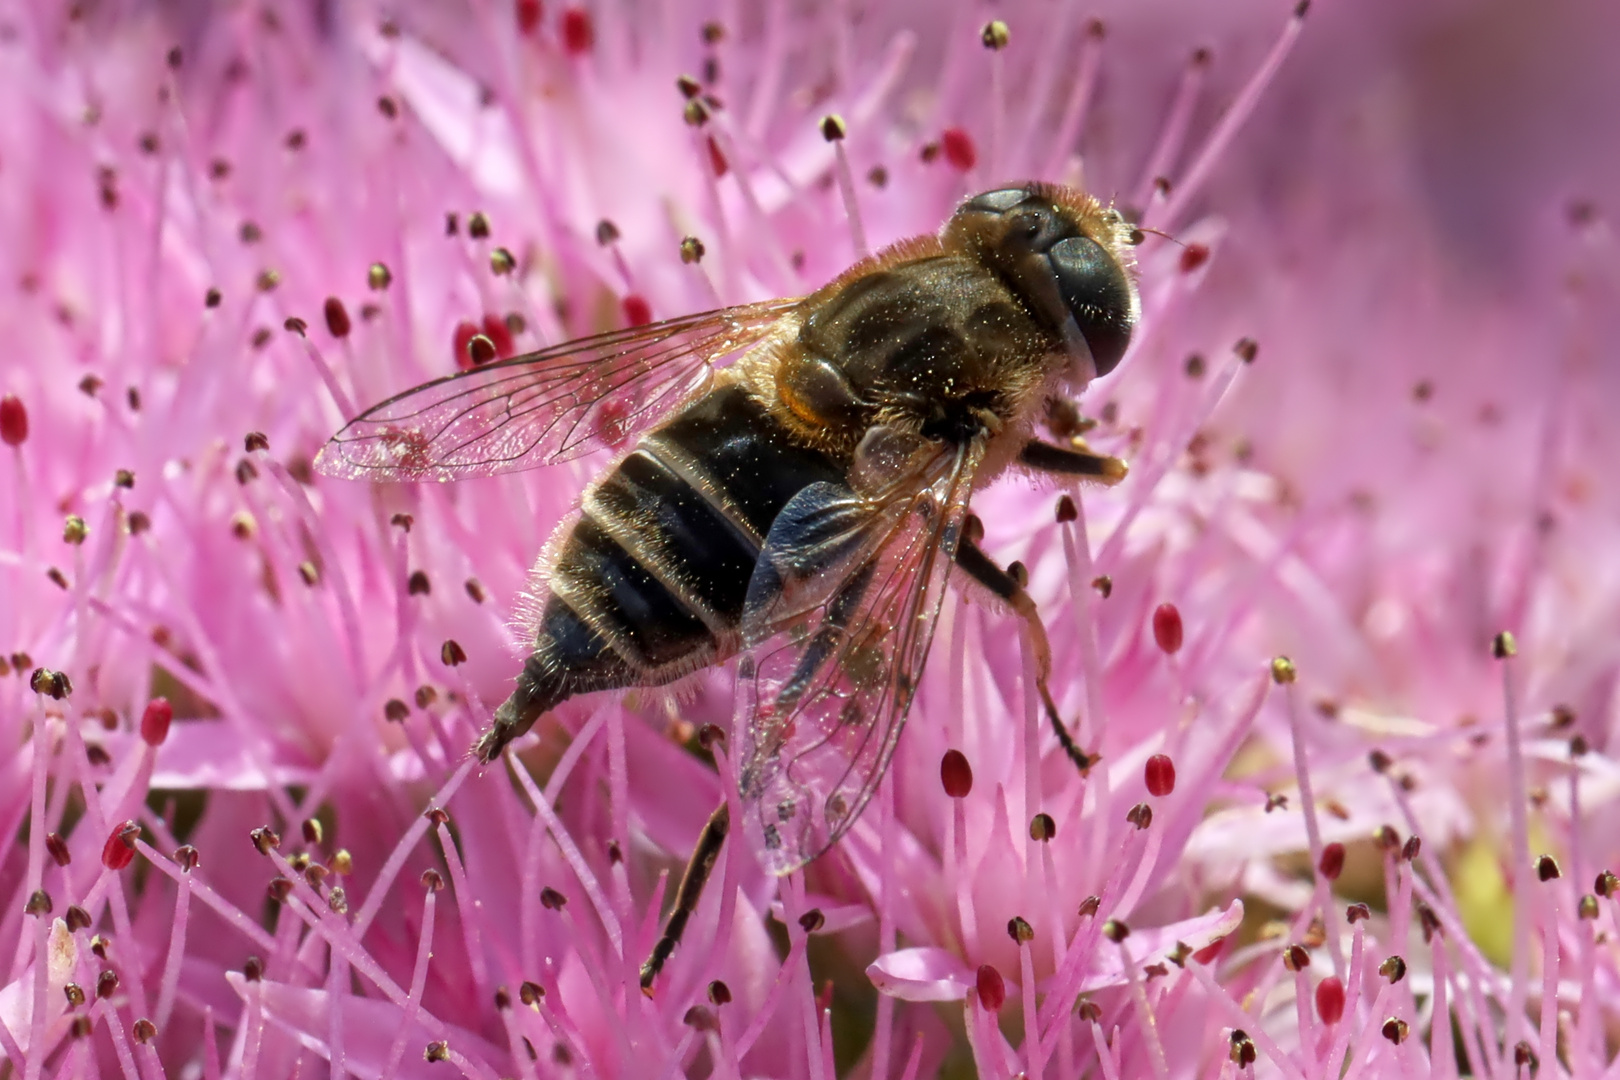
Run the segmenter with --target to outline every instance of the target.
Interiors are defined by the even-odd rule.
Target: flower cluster
[[[1102,12],[1030,0],[936,17],[930,5],[693,5],[565,7],[515,4],[35,5],[0,22],[0,329],[0,746],[0,1034],[11,1076],[473,1077],[1363,1076],[1604,1075],[1620,1015],[1614,836],[1597,819],[1614,799],[1620,485],[1613,482],[1617,251],[1601,205],[1529,168],[1479,181],[1474,207],[1514,205],[1491,240],[1432,208],[1503,147],[1462,124],[1511,41],[1519,75],[1577,89],[1612,82],[1543,43],[1586,27],[1577,4],[1539,28],[1255,2],[1221,12]],[[1059,747],[1028,688],[1034,663],[1009,613],[972,595],[947,604],[904,739],[880,792],[834,852],[779,881],[735,837],[652,995],[637,980],[693,841],[728,789],[732,667],[660,691],[570,700],[493,767],[467,755],[521,663],[509,622],[535,553],[602,461],[446,485],[368,485],[315,474],[315,453],[360,407],[473,363],[719,305],[809,292],[872,249],[937,228],[964,195],[1029,177],[1085,186],[1137,220],[1144,319],[1126,362],[1081,401],[1093,447],[1131,460],[1124,484],[1072,494],[1005,481],[974,496],[991,554],[1022,566],[1051,636],[1057,704],[1092,763],[1082,774]],[[1564,163],[1556,124],[1508,117]]]

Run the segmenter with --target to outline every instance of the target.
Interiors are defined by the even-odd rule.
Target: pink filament
[[[526,769],[514,760],[510,760],[511,771],[515,775],[532,805],[557,844],[565,860],[574,872],[604,927],[616,956],[623,960],[625,953],[622,928],[599,882],[551,807],[549,799],[542,795]]]
[[[203,1073],[205,1080],[222,1080],[222,1072],[214,1027],[212,1006],[205,1006],[203,1012]]]
[[[1431,943],[1431,967],[1433,983],[1433,993],[1431,1009],[1431,1033],[1429,1054],[1433,1078],[1437,1080],[1454,1080],[1457,1074],[1450,1010],[1448,1002],[1449,981],[1443,937]]]
[[[25,1080],[38,1080],[46,1057],[43,1051],[47,1012],[46,995],[48,987],[49,965],[48,949],[51,920],[48,914],[42,913],[33,916],[35,923],[33,965],[33,1007],[30,1029],[30,1054],[26,1057]],[[42,831],[35,836],[44,836]]]
[[[1157,1080],[1168,1080],[1168,1066],[1154,1011],[1149,1003],[1141,971],[1132,957],[1125,940],[1120,940],[1118,946],[1129,989],[1130,996],[1136,1011],[1140,1029],[1147,1042],[1147,1053]]]
[[[384,1080],[389,1080],[396,1075],[408,1041],[415,1029],[425,987],[429,963],[431,959],[436,907],[436,892],[430,888],[426,893],[416,955],[410,987],[399,1021],[399,1026],[381,1073]],[[514,1057],[521,1056],[514,1046]]]
[[[835,174],[848,221],[855,260],[865,259],[870,252],[860,212],[855,185],[844,142],[840,139],[835,141],[834,146],[836,159]]]
[[[1039,174],[1048,176],[1058,175],[1075,147],[1088,114],[1100,67],[1102,39],[1102,24],[1098,22],[1088,28],[1078,61],[1078,71],[1073,80],[1063,113],[1051,143],[1053,149]]]
[[[140,1074],[124,1031],[119,1013],[112,1005],[110,1001],[101,1001],[98,1010],[111,1039],[122,1072],[126,1080],[141,1080]],[[44,1055],[36,1052],[34,1059],[43,1060]]]
[[[419,816],[412,823],[391,852],[365,900],[352,922],[353,932],[357,940],[363,937],[380,909],[390,887],[404,865],[411,851],[426,833],[431,823],[427,817]],[[468,758],[429,801],[429,805],[445,806],[477,764]]]
[[[1298,701],[1298,691],[1295,683],[1288,683],[1283,686],[1294,760],[1294,765],[1314,876],[1320,879],[1319,899],[1335,976],[1344,979],[1344,959],[1339,938],[1337,915],[1332,899],[1332,883],[1322,878],[1318,868],[1321,864],[1323,846],[1315,796],[1311,778],[1308,753]]]
[[[1196,54],[1187,66],[1168,114],[1162,126],[1158,142],[1151,154],[1135,194],[1136,205],[1146,206],[1155,193],[1156,181],[1168,175],[1184,143],[1193,111],[1198,101],[1207,70],[1207,61]]]
[[[1292,1059],[1280,1049],[1271,1037],[1255,1025],[1251,1016],[1240,1007],[1200,964],[1192,961],[1183,969],[1191,974],[1204,988],[1209,998],[1228,1018],[1234,1027],[1240,1027],[1249,1032],[1259,1051],[1269,1059],[1274,1067],[1291,1080],[1304,1080]]]
[[[878,946],[879,956],[892,952],[897,945],[893,906],[894,872],[896,837],[894,782],[892,773],[882,781],[877,796],[881,842],[879,851]],[[894,1032],[895,1000],[889,995],[879,993],[876,1022],[872,1046],[872,1077],[877,1078],[887,1077]]]
[[[1509,881],[1513,894],[1513,948],[1509,980],[1505,1041],[1510,1046],[1525,1037],[1530,939],[1535,900],[1534,891],[1528,886],[1531,862],[1525,804],[1528,790],[1519,723],[1513,657],[1500,659],[1501,666],[1508,781],[1508,802],[1512,848]]]
[[[479,996],[483,998],[488,997],[490,980],[487,962],[480,940],[479,928],[480,924],[479,911],[468,881],[458,850],[445,823],[435,826],[442,853],[454,890],[454,895],[460,915],[466,953]]]
[[[1200,187],[1227,146],[1250,115],[1261,96],[1291,51],[1303,25],[1303,14],[1297,12],[1289,17],[1279,38],[1255,73],[1245,85],[1224,115],[1177,186],[1163,214],[1144,224],[1156,224],[1161,221],[1173,223]]]
[[[1558,986],[1560,963],[1560,949],[1558,939],[1558,922],[1557,879],[1547,883],[1546,899],[1541,908],[1542,938],[1542,977],[1538,1055],[1541,1062],[1551,1063],[1557,1061],[1557,1023],[1559,1007]]]
[[[1018,950],[1019,954],[1021,992],[1023,1007],[1024,1036],[1027,1064],[1026,1073],[1031,1080],[1040,1080],[1043,1074],[1044,1056],[1042,1052],[1036,996],[1036,982],[1031,943],[1021,943]]]
[[[754,1018],[736,1043],[736,1053],[739,1061],[745,1057],[774,1015],[785,988],[791,982],[796,984],[800,961],[804,955],[808,938],[802,934],[795,938],[790,935],[790,949],[772,985]]]
[[[1109,1045],[1103,1034],[1102,1028],[1096,1021],[1092,1021],[1089,1025],[1095,1047],[1105,1080],[1120,1080],[1119,1064],[1116,1038],[1115,1045]]]
[[[215,892],[204,882],[199,880],[191,882],[190,889],[195,891],[197,897],[229,923],[262,951],[268,952],[275,947],[274,938],[260,926]],[[136,840],[136,849],[150,865],[174,879],[178,884],[186,874],[176,864],[141,840]]]
[[[247,999],[248,1012],[242,1058],[242,1080],[256,1080],[258,1073],[257,1067],[263,1028],[263,1012],[259,982],[247,982],[244,986],[244,992]]]
[[[182,873],[178,881],[174,915],[168,950],[163,971],[156,1018],[155,1022],[160,1031],[165,1028],[172,1013],[177,988],[180,967],[184,952],[192,886],[192,874]]]
[[[1102,726],[1101,705],[1101,682],[1102,666],[1098,650],[1092,591],[1092,564],[1084,508],[1080,500],[1075,500],[1077,519],[1061,524],[1063,551],[1068,572],[1071,606],[1075,619],[1081,654],[1081,666],[1086,704],[1080,715],[1074,734],[1081,747],[1093,746],[1093,731]]]
[[[920,1068],[923,1048],[923,1040],[920,1032],[914,1039],[913,1048],[901,1077],[901,1080],[916,1080]]]
[[[350,1073],[346,1054],[343,1022],[345,1001],[349,998],[349,966],[339,957],[333,954],[329,957],[326,983],[326,991],[330,1007],[328,1022],[328,1052],[332,1078],[339,1080]]]

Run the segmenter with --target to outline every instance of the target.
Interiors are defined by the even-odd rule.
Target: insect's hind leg
[[[956,565],[1012,608],[1024,621],[1026,634],[1033,653],[1036,686],[1049,722],[1065,753],[1084,775],[1098,759],[1082,751],[1061,719],[1048,685],[1052,666],[1051,649],[1039,614],[1020,577],[1001,568],[977,545],[984,529],[978,517],[970,516],[955,553]]]
[[[653,983],[667,960],[680,942],[690,918],[695,910],[730,828],[729,804],[723,801],[711,815],[698,840],[679,884],[674,905],[666,922],[663,932],[640,971],[640,984],[644,994],[651,996]]]

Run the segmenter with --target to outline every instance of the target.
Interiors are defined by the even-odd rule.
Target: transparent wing
[[[786,506],[766,539],[745,606],[744,631],[749,649],[739,669],[741,702],[737,757],[746,831],[768,868],[781,875],[802,866],[830,847],[858,817],[888,767],[928,654],[983,445],[977,442],[931,455],[918,463],[909,483],[896,483],[886,497],[863,497],[840,485],[813,484]]]
[[[614,448],[705,387],[718,361],[758,343],[778,327],[791,331],[791,322],[784,323],[800,301],[787,299],[721,309],[574,341],[429,382],[373,406],[343,428],[324,447],[315,464],[325,474],[348,478],[378,480],[443,480],[508,472],[563,461],[601,448]]]

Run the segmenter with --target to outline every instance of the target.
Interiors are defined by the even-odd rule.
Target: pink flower
[[[1112,14],[1030,2],[996,9],[1006,32],[964,9],[768,5],[725,24],[678,3],[644,13],[523,2],[510,5],[270,6],[187,13],[42,6],[1,26],[0,321],[9,346],[0,381],[0,721],[0,835],[0,1046],[17,1076],[332,1075],[612,1076],[1231,1075],[1513,1075],[1516,1068],[1600,1076],[1620,977],[1612,955],[1615,840],[1601,822],[1614,793],[1616,578],[1614,239],[1599,198],[1616,177],[1612,140],[1579,136],[1617,87],[1596,42],[1612,40],[1613,15],[1572,4],[1546,15],[1334,5],[1305,19],[1271,3]],[[992,555],[1024,564],[1058,658],[1052,688],[1094,766],[1081,777],[1034,708],[1015,620],[973,597],[948,605],[906,734],[884,788],[836,851],[780,882],[731,844],[652,998],[636,981],[687,850],[727,787],[695,733],[730,721],[733,670],[711,670],[682,689],[571,700],[501,767],[476,772],[466,753],[520,665],[508,625],[536,551],[601,461],[447,486],[370,486],[315,476],[314,453],[359,408],[466,362],[715,306],[816,288],[867,250],[938,227],[963,195],[1026,176],[1084,184],[1153,228],[1139,249],[1144,322],[1127,362],[1085,395],[1093,445],[1133,462],[1124,485],[1067,496],[1010,480],[974,497]]]

